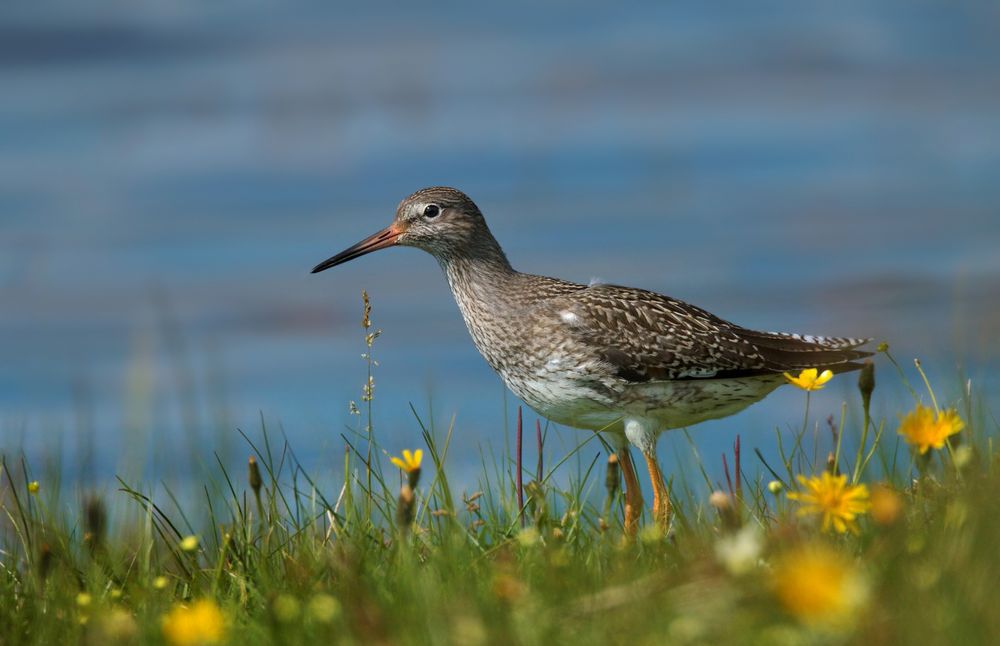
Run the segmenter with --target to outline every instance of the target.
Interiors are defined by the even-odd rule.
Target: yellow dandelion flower
[[[844,624],[852,619],[866,600],[867,592],[864,578],[851,561],[830,547],[819,544],[798,547],[776,558],[772,574],[772,587],[775,595],[784,609],[806,624],[833,627]]]
[[[862,484],[852,486],[847,484],[847,475],[834,475],[824,471],[820,476],[808,477],[800,475],[797,478],[804,491],[787,493],[789,499],[804,504],[796,513],[800,516],[815,514],[822,514],[822,531],[829,531],[831,527],[839,533],[849,532],[858,533],[856,517],[870,509],[869,493],[866,485]]]
[[[160,590],[166,589],[169,584],[169,579],[165,576],[160,575],[154,578],[152,584],[155,589]]]
[[[784,376],[788,382],[796,386],[801,389],[809,392],[821,389],[834,376],[831,370],[825,370],[820,374],[816,368],[809,368],[801,371],[797,377],[796,377],[785,371]]]
[[[37,494],[40,489],[40,485],[38,481],[30,481],[27,486],[29,493],[33,494]]]
[[[212,600],[202,599],[189,606],[177,605],[162,619],[162,631],[166,641],[174,646],[203,646],[222,642],[226,632],[226,620],[220,608]]]
[[[921,455],[925,454],[930,448],[939,449],[943,448],[948,438],[952,435],[959,433],[964,427],[964,422],[953,408],[935,413],[932,409],[918,404],[914,410],[903,418],[898,429],[898,434],[904,437],[906,441],[917,449]]]
[[[181,540],[179,544],[182,551],[188,552],[192,552],[197,550],[199,544],[199,540],[197,536],[193,535],[189,535]]]
[[[411,473],[420,469],[421,465],[423,452],[420,448],[412,452],[408,449],[402,450],[402,459],[394,456],[390,458],[392,463],[406,473]]]

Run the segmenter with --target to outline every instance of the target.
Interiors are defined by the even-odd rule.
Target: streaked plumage
[[[400,203],[393,225],[314,268],[317,272],[381,247],[397,244],[419,247],[433,254],[443,268],[476,347],[514,393],[543,416],[565,425],[627,436],[646,456],[655,481],[655,436],[661,431],[730,415],[761,399],[784,381],[780,373],[811,367],[826,368],[839,372],[860,367],[855,361],[870,354],[856,348],[868,340],[753,331],[728,322],[688,303],[649,291],[607,284],[584,285],[515,271],[490,232],[479,209],[466,195],[452,188],[436,187],[415,192]]]

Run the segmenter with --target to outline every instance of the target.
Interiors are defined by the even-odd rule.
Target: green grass
[[[202,460],[216,460],[215,476],[203,484],[201,494],[178,499],[166,485],[120,480],[119,492],[96,498],[57,485],[55,472],[32,494],[30,466],[17,456],[4,456],[0,495],[0,643],[162,643],[164,617],[178,605],[210,598],[226,616],[225,643],[594,643],[867,643],[990,643],[1000,631],[993,584],[1000,579],[1000,463],[992,445],[998,426],[968,387],[958,400],[938,403],[957,408],[967,426],[945,449],[918,456],[897,439],[897,418],[871,420],[841,410],[832,460],[817,449],[815,429],[826,423],[807,416],[798,432],[776,432],[782,462],[765,465],[762,457],[744,454],[739,468],[741,485],[723,498],[730,507],[713,507],[701,492],[708,472],[694,449],[672,484],[675,515],[669,538],[647,527],[635,541],[622,536],[620,487],[606,477],[606,453],[592,437],[566,455],[550,456],[540,480],[534,463],[523,467],[525,509],[518,506],[515,454],[483,452],[479,487],[461,492],[449,483],[451,428],[433,428],[413,412],[426,457],[411,507],[401,494],[402,476],[387,461],[371,423],[373,390],[366,390],[357,429],[345,435],[344,482],[324,487],[328,474],[309,474],[266,427],[245,442],[260,468],[260,488],[246,471],[232,471],[206,447]],[[814,517],[799,517],[786,494],[798,474],[818,473],[833,468],[851,481],[888,483],[903,505],[898,519],[861,517],[858,535],[822,533]],[[779,586],[794,553],[815,544],[828,546],[843,558],[827,579],[799,585],[834,590],[851,608],[835,620],[797,616],[780,597]],[[752,559],[737,567],[719,555],[737,537],[757,542]],[[846,571],[858,585],[837,589],[835,578]],[[189,535],[198,536],[198,548],[185,552],[180,544]],[[775,479],[787,489],[774,495],[766,485]],[[928,384],[913,397],[932,400]],[[376,336],[366,327],[369,355]],[[860,411],[861,396],[846,405]],[[866,437],[863,451],[848,451]]]

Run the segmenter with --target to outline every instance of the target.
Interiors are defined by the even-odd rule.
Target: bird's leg
[[[625,492],[624,526],[625,536],[634,537],[637,533],[639,519],[641,515],[643,506],[643,500],[639,483],[631,456],[630,450],[627,445],[620,448],[617,452],[625,484]]]
[[[657,461],[655,451],[642,451],[647,464],[654,494],[653,509],[654,518],[665,536],[670,526],[671,509],[668,489],[664,481],[663,475]]]

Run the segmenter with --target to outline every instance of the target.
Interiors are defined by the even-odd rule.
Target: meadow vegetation
[[[871,419],[874,367],[836,379],[858,379],[858,395],[831,420],[810,410],[810,396],[830,378],[815,371],[787,376],[802,393],[802,419],[796,430],[776,429],[779,463],[735,449],[721,484],[712,483],[694,450],[687,478],[703,479],[711,496],[680,480],[672,482],[673,522],[666,537],[648,517],[635,538],[622,533],[620,473],[606,446],[594,462],[544,453],[545,428],[517,428],[511,454],[483,459],[479,486],[458,491],[449,481],[449,447],[454,428],[438,429],[415,414],[413,449],[389,456],[371,423],[376,366],[371,353],[377,339],[366,297],[364,325],[367,372],[360,405],[350,404],[359,426],[344,436],[343,482],[326,489],[266,427],[246,440],[248,462],[237,470],[219,460],[215,482],[206,483],[201,500],[179,501],[166,487],[120,479],[115,501],[32,476],[32,466],[20,455],[3,455],[0,508],[0,644],[254,644],[261,643],[458,644],[613,643],[886,644],[992,643],[1000,633],[993,586],[1000,580],[1000,461],[993,445],[998,425],[968,382],[947,400],[938,397],[919,366],[902,368],[883,345],[877,361],[880,379],[903,379],[913,396],[912,407],[886,419]],[[522,463],[524,441],[540,449],[538,463]]]

